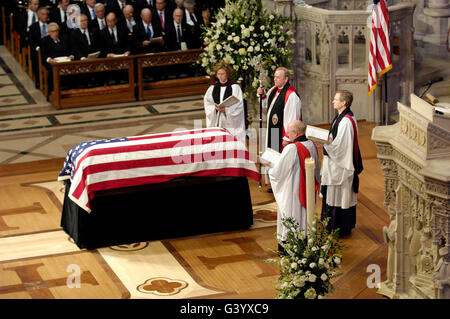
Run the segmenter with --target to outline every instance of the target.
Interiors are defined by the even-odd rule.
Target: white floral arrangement
[[[206,27],[203,34],[204,40],[207,44],[198,62],[205,68],[208,74],[213,74],[212,69],[216,63],[223,61],[232,66],[234,71],[232,79],[241,85],[245,99],[256,97],[256,90],[260,85],[260,80],[265,87],[270,85],[269,79],[276,67],[281,66],[289,67],[292,59],[294,39],[292,29],[294,21],[290,18],[282,17],[277,10],[270,14],[262,7],[261,0],[226,0],[225,7],[220,9],[215,16],[215,20],[210,27]]]
[[[277,282],[279,283],[277,299],[315,299],[322,298],[334,289],[330,280],[340,275],[339,269],[341,268],[342,251],[344,247],[338,239],[339,238],[338,231],[334,230],[330,234],[327,230],[328,219],[320,221],[315,213],[315,218],[312,223],[312,227],[308,227],[309,231],[309,239],[302,232],[298,230],[298,224],[294,218],[286,218],[282,219],[283,226],[288,229],[285,242],[278,235],[278,242],[285,250],[278,259],[270,258],[265,262],[276,263],[280,266],[280,275]]]

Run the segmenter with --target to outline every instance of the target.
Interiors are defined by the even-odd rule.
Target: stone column
[[[427,24],[431,30],[423,37],[423,41],[431,48],[434,55],[440,56],[447,59],[448,55],[446,44],[447,34],[449,25],[450,9],[449,0],[429,0],[428,6],[424,8],[424,12],[425,20]]]

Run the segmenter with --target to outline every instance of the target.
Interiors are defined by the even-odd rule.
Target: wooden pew
[[[124,57],[90,59],[58,63],[53,65],[53,92],[51,92],[49,99],[53,106],[58,109],[94,105],[117,103],[135,101],[135,87],[134,70],[135,56]],[[106,85],[98,87],[78,89],[63,90],[61,87],[61,77],[70,75],[98,73],[102,72],[104,74],[120,70],[128,70],[128,83],[124,84],[110,85]]]
[[[158,67],[165,67],[170,66],[195,63],[204,49],[192,49],[190,50],[165,52],[140,55],[136,55],[138,94],[138,100],[148,100],[187,95],[204,94],[209,86],[211,81],[210,76],[198,76],[157,81],[146,83],[143,80],[144,69]]]

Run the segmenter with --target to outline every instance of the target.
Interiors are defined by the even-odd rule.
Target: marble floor
[[[40,92],[34,88],[34,84],[20,66],[4,47],[0,45],[0,164],[18,163],[65,157],[68,150],[72,147],[87,140],[140,135],[186,129],[204,126],[204,114],[202,96],[197,96],[137,102],[59,110],[54,109]]]

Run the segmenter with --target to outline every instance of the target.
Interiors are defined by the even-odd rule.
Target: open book
[[[88,54],[87,58],[89,59],[98,58],[101,52],[99,51],[98,51]]]
[[[270,148],[266,148],[265,152],[260,156],[260,160],[261,164],[266,165],[264,166],[274,167],[278,162],[280,158],[281,154],[278,152]]]
[[[160,43],[163,39],[163,37],[153,37],[155,38],[151,38],[150,42],[153,43]]]
[[[305,134],[307,138],[316,142],[323,144],[329,144],[330,142],[328,138],[329,132],[328,130],[320,128],[313,126],[307,125],[306,131]]]
[[[68,56],[63,56],[59,57],[56,57],[54,58],[55,62],[59,63],[63,62],[67,62],[71,61],[71,58]]]
[[[231,95],[219,104],[219,107],[223,107],[223,106],[227,107],[239,102],[239,99],[236,97],[232,95]]]

